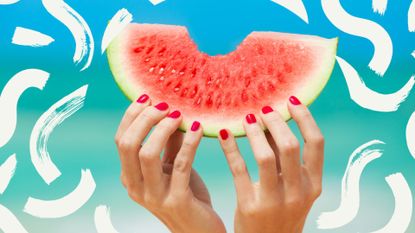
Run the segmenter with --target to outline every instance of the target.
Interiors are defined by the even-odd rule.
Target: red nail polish
[[[200,122],[196,121],[195,120],[192,124],[191,129],[191,131],[197,131],[200,127]]]
[[[147,102],[147,101],[149,98],[150,97],[146,94],[144,94],[140,96],[136,101],[138,103],[143,103]]]
[[[262,108],[262,110],[263,114],[267,114],[274,111],[272,107],[268,106],[266,106]]]
[[[220,131],[220,135],[222,139],[222,140],[226,140],[228,137],[229,136],[227,130],[223,129],[221,130]]]
[[[181,112],[179,111],[175,111],[171,112],[168,116],[169,118],[176,119],[180,117],[181,116]]]
[[[161,111],[163,111],[167,110],[169,106],[168,105],[166,102],[162,102],[154,106],[155,108]]]
[[[300,100],[296,97],[295,96],[291,96],[289,99],[289,102],[290,100],[291,104],[296,105],[300,105],[301,104]]]
[[[257,122],[254,114],[248,114],[246,117],[246,121],[250,124],[256,123]]]

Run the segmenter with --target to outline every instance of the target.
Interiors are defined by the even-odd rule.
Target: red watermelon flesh
[[[305,104],[310,104],[319,94],[326,84],[330,76],[334,65],[337,46],[337,39],[327,39],[315,36],[290,34],[273,32],[254,32],[247,36],[236,50],[226,55],[211,56],[198,50],[197,46],[190,37],[186,28],[181,26],[150,24],[131,24],[111,43],[108,49],[108,57],[112,72],[118,85],[130,100],[134,100],[142,94],[146,93],[152,98],[153,104],[164,100],[170,105],[172,110],[180,110],[185,118],[181,127],[184,131],[195,119],[201,122],[206,136],[217,136],[220,129],[225,128],[231,130],[237,137],[245,134],[242,124],[245,115],[249,113],[258,113],[264,105],[269,105],[279,110],[285,119],[290,119],[286,104],[289,97],[294,94]]]

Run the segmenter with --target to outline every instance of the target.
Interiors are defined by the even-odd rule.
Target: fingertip
[[[228,140],[229,138],[230,132],[226,129],[221,129],[219,132],[219,137],[220,141],[224,142]]]

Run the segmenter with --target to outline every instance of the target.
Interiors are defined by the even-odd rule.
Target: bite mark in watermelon
[[[172,110],[177,109],[181,111],[184,119],[180,129],[185,130],[195,120],[200,121],[203,127],[204,135],[216,137],[220,129],[227,128],[236,136],[241,136],[245,135],[242,123],[245,115],[249,113],[258,113],[262,107],[268,105],[278,110],[287,121],[290,117],[287,107],[288,96],[295,95],[305,104],[309,105],[320,93],[330,78],[334,66],[337,47],[337,39],[327,39],[315,36],[290,34],[273,32],[253,32],[245,38],[236,50],[226,55],[211,56],[198,50],[197,46],[190,37],[186,28],[182,26],[151,24],[131,24],[113,40],[107,50],[110,66],[117,84],[130,100],[134,100],[144,93],[151,96],[153,103],[164,101],[168,102]]]

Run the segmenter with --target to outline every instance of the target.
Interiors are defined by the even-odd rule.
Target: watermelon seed
[[[188,92],[188,88],[184,88],[183,91],[182,91],[180,96],[182,97],[186,96],[187,92]]]
[[[165,79],[164,75],[163,77],[162,75],[159,79],[160,81],[164,81]]]
[[[145,47],[143,46],[139,47],[138,47],[134,49],[135,54],[136,53],[139,53],[143,51]]]
[[[151,67],[149,70],[150,74],[151,73],[154,71],[155,67]]]
[[[160,55],[161,57],[166,50],[166,47],[163,47],[158,53],[159,57]]]
[[[163,74],[163,73],[165,69],[164,67],[161,67],[159,73],[159,74]]]
[[[181,83],[178,83],[174,89],[174,92],[179,92],[180,91]]]
[[[211,107],[213,103],[212,98],[211,94],[210,96],[209,94],[206,101],[206,105],[209,107]]]
[[[148,47],[150,48],[146,51],[146,55],[147,54],[151,53],[154,49],[153,45],[152,47]]]
[[[147,58],[143,61],[148,62],[150,61],[150,57]]]
[[[176,70],[175,69],[172,69],[171,73],[174,73],[172,74],[176,73]]]
[[[199,97],[196,102],[196,105],[200,105],[200,104],[202,101],[202,97],[199,96]]]
[[[194,98],[196,95],[198,91],[198,87],[196,86],[195,86],[190,94],[190,98]]]

